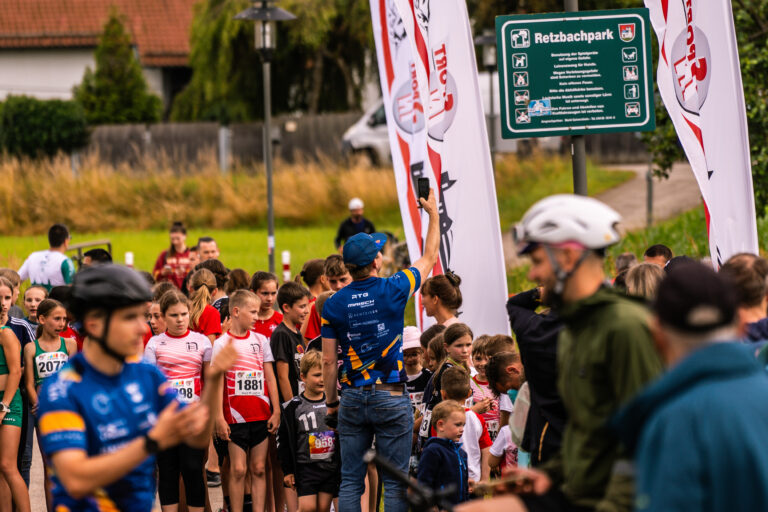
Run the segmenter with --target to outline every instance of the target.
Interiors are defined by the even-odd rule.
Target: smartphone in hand
[[[422,198],[426,200],[428,199],[430,190],[430,182],[428,178],[417,178],[417,187],[418,199]],[[419,200],[419,207],[422,207]]]

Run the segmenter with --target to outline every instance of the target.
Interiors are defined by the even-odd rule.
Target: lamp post
[[[292,20],[296,18],[293,14],[273,5],[274,0],[256,0],[254,5],[236,15],[234,19],[243,20],[253,20],[255,24],[255,48],[261,55],[263,71],[264,105],[263,143],[267,185],[268,231],[268,247],[269,271],[275,273],[275,256],[274,215],[272,169],[271,118],[271,70],[270,65],[276,45],[276,22]]]
[[[474,41],[475,45],[482,47],[482,57],[483,65],[488,74],[489,84],[490,101],[488,130],[492,165],[495,172],[495,158],[496,146],[495,113],[494,82],[493,72],[496,70],[497,65],[496,42],[496,37],[493,30],[487,29],[483,31],[483,35],[477,36]]]

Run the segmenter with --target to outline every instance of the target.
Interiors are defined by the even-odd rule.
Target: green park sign
[[[647,8],[506,16],[496,17],[496,26],[501,104],[501,126],[503,138],[517,138],[629,131],[649,131],[655,128],[651,54],[650,23]]]

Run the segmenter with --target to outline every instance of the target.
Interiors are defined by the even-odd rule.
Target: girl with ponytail
[[[194,272],[191,277],[189,283],[190,296],[189,299],[190,330],[201,333],[208,337],[212,342],[222,334],[222,329],[219,312],[211,305],[212,298],[218,291],[216,279],[213,273],[207,269],[201,269]]]

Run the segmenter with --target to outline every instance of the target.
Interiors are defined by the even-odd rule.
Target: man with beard
[[[560,452],[538,469],[519,469],[514,472],[522,479],[520,496],[530,511],[629,511],[633,506],[633,482],[631,466],[623,449],[606,424],[612,415],[661,371],[660,361],[654,349],[645,308],[605,285],[604,259],[605,249],[621,240],[615,226],[621,219],[615,211],[595,199],[571,195],[555,195],[537,202],[526,214],[516,229],[517,240],[525,244],[523,252],[529,254],[532,262],[528,278],[544,287],[544,296],[556,311],[565,325],[558,342],[558,387],[568,416]]]

